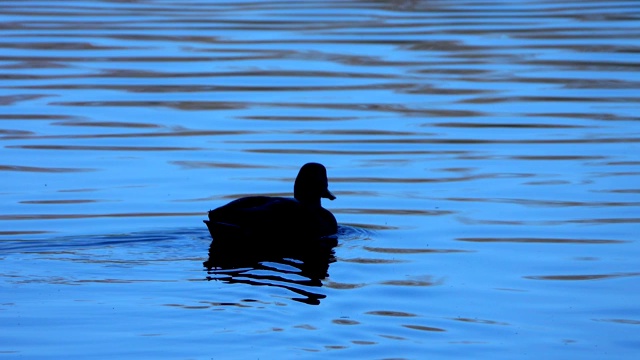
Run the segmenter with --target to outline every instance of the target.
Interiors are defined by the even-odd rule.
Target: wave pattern
[[[422,358],[425,354],[491,358],[548,349],[547,357],[602,358],[604,354],[636,355],[638,303],[636,292],[640,193],[640,90],[640,7],[636,1],[425,1],[413,0],[287,1],[98,0],[90,1],[6,0],[0,13],[0,222],[0,282],[15,290],[0,306],[0,319],[13,338],[0,351],[36,357],[45,354],[86,355],[86,344],[101,343],[103,356],[120,357],[125,334],[139,334],[146,342],[133,357],[246,357],[246,344],[288,356],[340,351],[349,357]],[[326,164],[336,201],[323,204],[335,213],[345,231],[323,276],[309,276],[295,259],[206,272],[200,266],[207,256],[208,236],[200,222],[209,210],[237,197],[253,194],[288,196],[298,167],[309,160]],[[102,323],[101,331],[79,325],[88,317]],[[35,352],[30,345],[37,338],[53,339]],[[33,298],[50,297],[46,311]],[[70,322],[75,330],[55,327]]]

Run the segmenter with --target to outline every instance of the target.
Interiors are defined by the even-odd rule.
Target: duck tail
[[[212,237],[214,240],[218,239],[222,241],[225,239],[240,238],[244,236],[244,232],[241,227],[236,225],[227,223],[204,220],[203,222],[206,224]]]

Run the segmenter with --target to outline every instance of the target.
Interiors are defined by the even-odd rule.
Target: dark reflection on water
[[[322,281],[328,274],[329,262],[336,262],[332,254],[318,254],[312,257],[292,258],[275,258],[271,261],[263,260],[247,261],[244,253],[239,255],[226,253],[216,255],[225,257],[225,261],[218,261],[212,260],[213,255],[205,264],[208,270],[207,280],[222,281],[229,284],[245,284],[257,286],[270,286],[285,289],[303,297],[291,297],[292,300],[314,305],[318,305],[327,296],[314,289],[322,287]],[[234,257],[238,262],[228,259]]]
[[[513,243],[532,243],[555,244],[610,244],[625,243],[628,241],[619,240],[597,239],[579,239],[557,238],[459,238],[458,241],[473,242],[494,242],[498,243],[502,242]]]
[[[327,296],[319,291],[324,281],[329,275],[330,264],[336,262],[334,246],[326,246],[325,243],[333,243],[334,239],[321,243],[311,243],[307,246],[291,249],[275,249],[271,251],[264,247],[257,249],[245,247],[231,247],[218,243],[214,238],[209,247],[208,258],[203,264],[208,272],[207,280],[221,281],[230,284],[245,284],[257,286],[267,286],[286,289],[302,297],[291,297],[292,300],[312,305],[318,305]],[[341,226],[336,237],[339,242],[340,238],[353,240],[367,234],[367,230],[346,226]]]
[[[537,280],[545,280],[568,281],[596,280],[611,279],[626,277],[635,277],[640,276],[639,271],[634,273],[626,273],[604,274],[594,274],[572,275],[556,275],[534,276],[525,276],[524,278],[528,279]]]
[[[176,151],[197,150],[197,148],[181,147],[151,147],[129,146],[82,146],[60,145],[25,145],[23,146],[5,146],[8,148],[20,148],[24,149],[47,150],[66,150],[89,151],[126,151],[124,152],[133,151]]]
[[[17,171],[26,172],[61,173],[76,172],[95,171],[95,169],[66,168],[55,168],[37,167],[31,166],[9,165],[0,165],[0,171]]]

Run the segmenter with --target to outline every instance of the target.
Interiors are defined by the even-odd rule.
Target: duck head
[[[316,163],[308,163],[303,165],[298,174],[294,186],[294,198],[302,203],[314,206],[321,207],[321,198],[327,198],[332,201],[336,198],[329,190],[326,169],[322,164]]]

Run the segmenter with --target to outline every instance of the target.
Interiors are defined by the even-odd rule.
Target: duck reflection
[[[230,283],[242,283],[251,285],[276,287],[286,289],[301,296],[291,298],[292,300],[314,305],[318,305],[327,296],[312,290],[322,286],[322,280],[328,276],[329,264],[335,262],[334,248],[337,244],[337,236],[320,238],[312,242],[305,240],[305,247],[281,249],[283,248],[244,248],[240,246],[231,246],[227,243],[218,241],[214,238],[210,246],[208,260],[204,262],[208,275],[206,280],[215,280]]]

